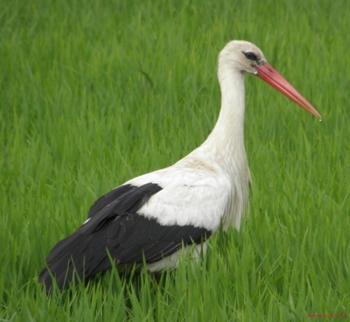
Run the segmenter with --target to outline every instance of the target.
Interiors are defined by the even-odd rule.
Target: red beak
[[[281,75],[274,69],[269,64],[265,63],[265,64],[261,66],[257,66],[257,71],[260,78],[266,82],[271,86],[276,89],[280,92],[298,105],[305,110],[320,120],[321,120],[321,116],[319,112],[312,106],[310,102],[309,102]]]

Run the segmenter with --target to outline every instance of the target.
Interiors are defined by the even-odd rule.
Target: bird
[[[68,288],[75,280],[88,282],[100,273],[104,273],[114,266],[121,272],[145,265],[151,273],[176,268],[182,253],[190,252],[194,258],[205,250],[209,239],[222,228],[224,230],[233,227],[239,230],[247,205],[251,178],[244,143],[245,88],[244,81],[246,75],[254,75],[266,82],[316,118],[321,120],[321,115],[291,84],[268,63],[262,51],[253,43],[242,40],[232,40],[226,44],[219,54],[217,72],[221,95],[221,108],[215,126],[201,145],[171,166],[136,177],[115,188],[98,199],[89,210],[87,220],[70,235],[56,244],[50,252],[46,260],[45,267],[39,275],[39,281],[47,292],[51,292],[55,286],[61,290]]]

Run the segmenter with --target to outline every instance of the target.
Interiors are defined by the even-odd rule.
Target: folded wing
[[[181,180],[164,172],[159,175],[150,174],[151,182],[145,182],[145,176],[137,178],[130,182],[115,189],[95,202],[89,212],[87,221],[71,235],[57,244],[50,253],[47,259],[47,266],[41,273],[39,279],[44,285],[47,291],[51,291],[53,283],[57,283],[58,287],[62,289],[68,287],[75,277],[85,281],[91,279],[98,273],[104,272],[111,267],[111,259],[116,263],[118,268],[127,269],[134,264],[139,265],[145,262],[149,264],[154,263],[176,252],[183,246],[202,243],[218,228],[227,200],[222,182],[200,177],[186,176]]]

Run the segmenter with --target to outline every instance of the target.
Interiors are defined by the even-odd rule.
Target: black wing
[[[131,184],[125,184],[117,188],[102,196],[98,199],[95,202],[91,207],[88,213],[88,218],[92,217],[99,213],[99,211],[121,197],[127,193],[131,196],[131,192],[135,192],[138,188],[138,187],[130,185]],[[154,192],[152,190],[150,193]],[[158,189],[153,189],[156,190]]]
[[[128,185],[122,186],[112,191],[101,198],[93,205],[89,212],[90,220],[70,236],[58,243],[49,254],[47,261],[47,266],[42,272],[39,277],[40,282],[44,284],[47,291],[51,290],[54,279],[60,289],[67,288],[76,274],[82,280],[88,280],[92,278],[98,273],[107,271],[111,266],[110,256],[120,268],[130,267],[135,264],[152,263],[172,254],[183,246],[201,243],[210,236],[210,231],[189,225],[183,226],[176,225],[166,226],[160,224],[154,219],[147,218],[136,212],[156,193],[163,189],[156,184],[150,183],[139,187]]]

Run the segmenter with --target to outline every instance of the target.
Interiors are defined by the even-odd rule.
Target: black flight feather
[[[67,288],[75,278],[86,281],[92,278],[98,273],[104,272],[111,268],[110,256],[115,262],[118,268],[124,269],[136,264],[142,264],[144,260],[150,264],[158,261],[164,257],[171,255],[185,245],[200,243],[210,236],[210,231],[190,225],[181,226],[177,225],[160,225],[156,219],[146,218],[137,212],[151,197],[162,189],[158,184],[149,183],[139,187],[128,185],[121,186],[97,200],[89,212],[90,220],[79,228],[71,235],[57,244],[51,251],[47,259],[47,267],[40,273],[39,280],[44,286],[47,292],[51,291],[54,281],[60,289]]]
[[[95,215],[102,209],[109,204],[114,200],[115,200],[127,192],[133,191],[137,189],[138,187],[133,186],[129,184],[125,184],[115,189],[104,195],[97,200],[95,202],[90,209],[88,214],[88,218],[92,217]]]

